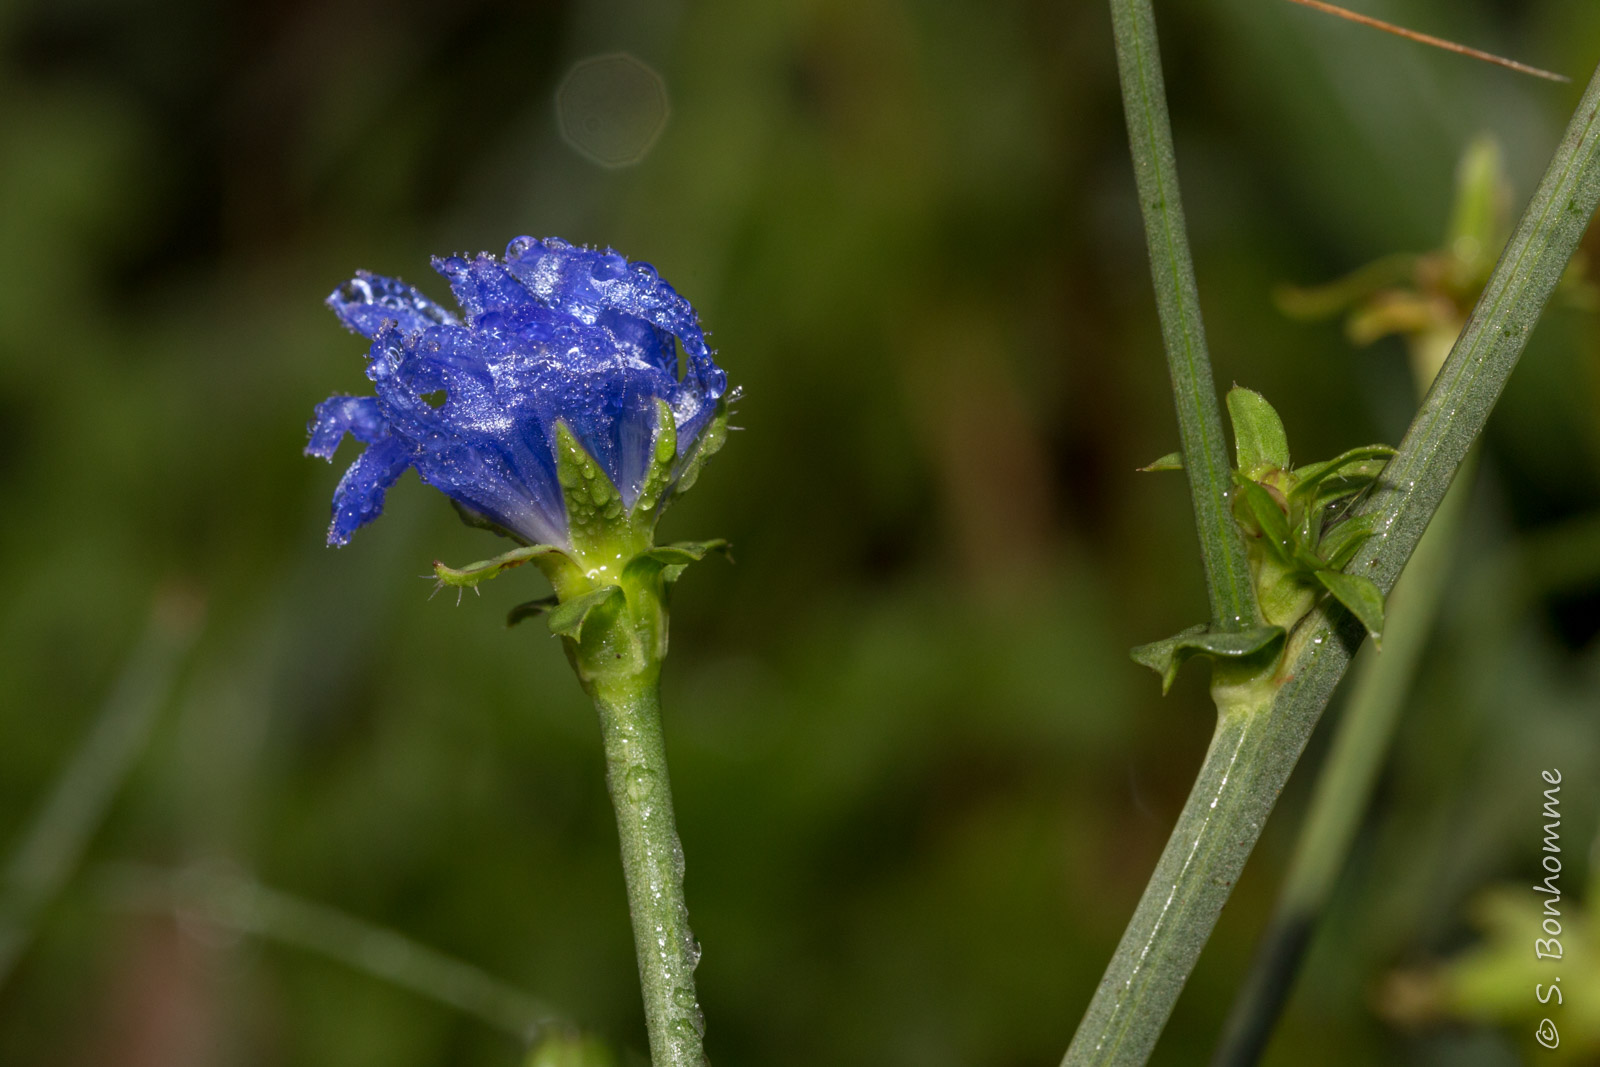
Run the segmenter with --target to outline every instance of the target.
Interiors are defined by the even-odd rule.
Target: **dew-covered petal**
[[[455,316],[404,282],[363,271],[335,290],[325,302],[349,329],[369,338],[374,338],[385,322],[394,322],[403,333],[415,333],[433,326],[458,324]]]
[[[637,320],[676,336],[688,358],[690,376],[715,400],[726,388],[725,374],[712,362],[711,354],[693,307],[646,262],[630,262],[614,251],[579,248],[555,237],[541,240],[525,236],[513,239],[506,249],[505,268],[541,303],[592,323],[608,313]]]
[[[308,428],[310,439],[304,450],[305,454],[331,460],[346,432],[361,442],[371,444],[388,435],[388,424],[375,397],[334,396],[318,405]]]
[[[478,326],[485,315],[493,313],[504,315],[535,304],[534,299],[527,289],[494,257],[481,253],[470,259],[461,256],[435,257],[432,262],[435,270],[449,281],[452,291],[471,325]]]
[[[404,441],[390,437],[371,443],[344,474],[335,491],[333,501],[333,516],[327,539],[330,545],[345,545],[355,530],[381,515],[386,493],[411,463],[409,451]]]

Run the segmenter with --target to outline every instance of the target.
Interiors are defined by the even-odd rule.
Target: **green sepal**
[[[1352,449],[1331,460],[1307,465],[1294,471],[1295,483],[1290,491],[1290,501],[1297,503],[1322,499],[1317,491],[1322,482],[1330,478],[1351,478],[1369,480],[1381,472],[1383,466],[1398,450],[1386,445],[1375,444]]]
[[[549,557],[559,556],[561,563],[572,566],[562,549],[550,545],[525,545],[487,560],[478,561],[461,568],[452,568],[436,560],[433,565],[434,573],[437,580],[436,589],[448,586],[460,588],[476,588],[480,583],[496,577],[503,572],[529,562],[546,563],[557,563]]]
[[[1184,466],[1182,452],[1172,452],[1161,457],[1145,466],[1138,468],[1139,472],[1149,472],[1183,470]]]
[[[1226,401],[1235,436],[1237,469],[1246,477],[1256,481],[1270,471],[1287,469],[1290,464],[1289,448],[1283,422],[1274,408],[1260,393],[1235,385],[1227,394]]]
[[[1363,576],[1347,574],[1341,571],[1317,570],[1314,577],[1361,622],[1373,640],[1375,646],[1380,646],[1384,620],[1384,606],[1382,594],[1371,580]]]
[[[721,538],[698,542],[682,542],[656,547],[639,554],[629,561],[623,569],[624,580],[647,580],[658,572],[667,583],[675,582],[686,567],[705,558],[708,554],[715,552],[731,557],[729,543]]]
[[[564,421],[555,423],[557,478],[562,488],[568,517],[569,535],[579,557],[604,556],[618,538],[627,534],[627,527],[621,493],[601,466],[581,444]]]
[[[728,417],[727,397],[719,399],[712,418],[703,429],[693,449],[680,463],[678,478],[671,495],[676,496],[692,487],[707,459],[721,449],[726,442]]]
[[[558,604],[547,613],[546,623],[553,635],[570,638],[574,643],[581,643],[583,627],[593,614],[614,611],[626,597],[623,591],[619,586],[608,585],[579,595]]]
[[[1375,533],[1375,517],[1371,515],[1357,515],[1335,525],[1322,537],[1318,545],[1318,552],[1325,567],[1335,570],[1342,570],[1362,544]]]
[[[631,516],[639,516],[649,513],[663,503],[663,496],[671,482],[673,470],[677,462],[677,439],[675,418],[671,408],[664,400],[656,398],[657,426],[652,445],[650,464],[641,483]]]
[[[1281,645],[1286,631],[1280,626],[1262,626],[1243,631],[1212,633],[1202,624],[1187,629],[1172,637],[1136,647],[1129,654],[1134,661],[1153,670],[1161,677],[1163,695],[1168,692],[1183,662],[1197,655],[1202,655],[1217,659],[1238,660],[1262,653]]]
[[[548,596],[524,602],[515,606],[508,612],[506,626],[511,628],[528,619],[551,612],[559,605],[559,599],[556,595],[552,594]]]

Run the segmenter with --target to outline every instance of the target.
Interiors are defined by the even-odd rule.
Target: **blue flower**
[[[692,307],[647,263],[632,263],[613,251],[576,247],[558,239],[515,238],[501,260],[488,254],[433,259],[433,267],[448,279],[465,321],[401,281],[361,272],[326,301],[348,328],[372,340],[367,368],[376,396],[334,396],[317,407],[305,453],[330,459],[346,433],[367,445],[335,489],[328,543],[339,545],[381,513],[386,492],[408,467],[464,508],[527,543],[572,547],[567,503],[558,474],[557,451],[565,431],[609,479],[625,513],[656,507],[663,459],[668,483],[692,476],[699,446],[721,411],[727,376],[715,363]],[[666,444],[675,433],[676,457]]]

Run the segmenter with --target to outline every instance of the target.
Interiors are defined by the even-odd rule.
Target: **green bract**
[[[1198,654],[1242,668],[1245,676],[1259,675],[1277,664],[1286,636],[1324,595],[1331,595],[1355,616],[1377,643],[1383,627],[1383,596],[1368,576],[1343,572],[1363,542],[1376,533],[1370,516],[1349,516],[1350,499],[1374,484],[1394,449],[1380,444],[1352,449],[1331,460],[1293,467],[1282,419],[1261,394],[1235,386],[1226,397],[1234,432],[1236,458],[1231,503],[1235,520],[1244,538],[1261,616],[1255,628],[1221,633],[1199,625],[1170,638],[1134,648],[1132,658],[1160,674],[1165,692],[1183,661]],[[1182,469],[1181,457],[1165,456],[1145,470]]]
[[[571,547],[541,544],[523,545],[493,558],[454,568],[435,561],[437,587],[474,588],[510,569],[532,562],[542,571],[554,589],[553,595],[519,604],[508,614],[508,626],[544,614],[551,632],[563,638],[584,684],[608,675],[633,674],[659,663],[666,650],[665,589],[688,565],[728,546],[721,540],[655,546],[655,527],[667,502],[694,482],[704,461],[721,447],[726,437],[727,410],[722,403],[689,456],[679,460],[672,411],[658,400],[658,426],[649,466],[632,509],[625,507],[620,492],[600,464],[583,448],[565,424],[557,424],[557,476],[562,489],[570,531]]]

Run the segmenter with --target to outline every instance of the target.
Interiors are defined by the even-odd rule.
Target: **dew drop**
[[[649,797],[654,788],[655,780],[654,772],[642,766],[636,766],[627,773],[625,786],[628,797],[635,804],[640,803]]]

